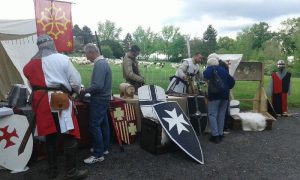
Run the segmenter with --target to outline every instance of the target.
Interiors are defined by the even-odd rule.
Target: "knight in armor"
[[[136,90],[144,84],[144,78],[140,73],[137,59],[136,59],[140,52],[140,48],[136,45],[133,45],[128,53],[124,56],[122,65],[123,69],[123,77],[126,81],[128,83],[134,86],[135,88],[135,92],[137,93],[138,91]]]
[[[48,162],[48,170],[47,174],[50,179],[54,179],[58,176],[57,157],[56,145],[59,134],[64,138],[64,148],[66,179],[84,179],[88,174],[88,170],[78,170],[76,165],[77,163],[76,159],[77,155],[77,141],[80,137],[80,133],[78,123],[75,114],[73,103],[69,98],[63,99],[70,102],[67,108],[60,111],[54,110],[51,102],[53,92],[69,93],[73,92],[78,93],[80,92],[81,83],[81,79],[80,75],[74,67],[68,57],[57,52],[52,38],[47,35],[40,35],[37,40],[37,45],[39,50],[35,56],[24,67],[23,72],[26,77],[27,78],[32,89],[32,109],[35,115],[36,127],[36,132],[38,136],[45,136],[46,142],[46,147]]]
[[[203,58],[201,54],[196,52],[192,58],[184,59],[182,64],[181,65],[177,70],[175,75],[171,77],[171,80],[166,93],[171,94],[171,93],[175,93],[186,94],[186,93],[190,94],[194,94],[196,93],[194,83],[195,85],[195,81],[199,82],[204,79],[203,78],[202,72],[200,71],[199,66]]]
[[[269,93],[272,97],[272,104],[276,113],[282,115],[287,115],[288,111],[288,107],[287,98],[291,93],[291,73],[285,70],[285,63],[282,59],[277,62],[278,71],[271,74],[270,84],[269,89]]]

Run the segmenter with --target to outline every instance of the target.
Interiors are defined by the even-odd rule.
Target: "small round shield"
[[[24,152],[19,155],[18,154],[18,149],[21,143],[26,131],[29,126],[29,125],[28,121],[26,117],[21,115],[12,115],[1,118],[0,123],[0,166],[2,166],[7,169],[15,171],[23,171],[27,164],[31,156],[33,147],[33,141],[32,136],[31,134],[24,150]]]

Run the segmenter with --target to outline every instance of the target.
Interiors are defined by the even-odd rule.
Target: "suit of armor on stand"
[[[279,114],[283,115],[287,115],[288,111],[287,100],[288,95],[290,95],[291,91],[291,73],[286,71],[285,68],[285,63],[282,59],[277,62],[278,72],[273,72],[271,76],[270,84],[269,89],[269,93],[272,97],[272,104],[276,113]]]

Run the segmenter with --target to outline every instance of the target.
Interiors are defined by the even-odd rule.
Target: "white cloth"
[[[74,126],[72,118],[72,102],[73,101],[69,100],[69,108],[65,110],[62,110],[59,114],[58,119],[59,117],[59,121],[61,133],[65,133],[70,130],[74,129]],[[48,91],[48,95],[49,103],[50,105],[51,95],[54,92],[52,91]],[[53,110],[51,109],[52,112],[58,112],[57,110]]]
[[[74,91],[78,93],[80,92],[81,82],[80,74],[78,72],[74,67],[67,56],[64,55],[59,53],[56,53],[42,58],[42,66],[45,77],[45,79],[47,87],[58,87],[62,85],[70,91]]]
[[[81,85],[81,80],[80,75],[76,69],[74,67],[70,61],[68,57],[62,54],[56,53],[42,58],[42,66],[45,77],[46,85],[48,87],[58,87],[62,85],[70,91],[74,91],[78,93],[79,93]],[[70,104],[68,109],[64,110],[62,110],[60,114],[59,119],[60,128],[62,133],[65,133],[70,130],[74,129],[74,125],[72,119],[72,101],[69,100]],[[51,98],[52,91],[48,91],[49,102]],[[51,111],[54,112],[58,112],[56,111]]]
[[[238,113],[238,115],[240,118],[242,122],[242,125],[243,131],[261,131],[265,129],[266,127],[266,117],[264,116],[260,113],[247,112],[245,113]]]

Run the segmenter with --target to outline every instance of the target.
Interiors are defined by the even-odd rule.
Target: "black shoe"
[[[219,138],[221,142],[225,136],[224,137],[224,133],[223,135],[219,135]]]
[[[88,169],[78,170],[74,168],[70,170],[69,170],[66,175],[65,179],[68,180],[78,180],[86,178],[88,175],[88,170],[86,170]]]
[[[221,142],[219,136],[212,136],[209,138],[209,142],[210,141],[217,144]]]
[[[48,178],[50,179],[54,179],[58,176],[59,172],[58,174],[58,170],[57,166],[51,166],[53,167],[49,167],[47,174]]]

